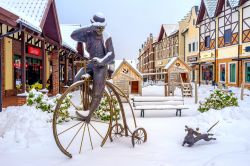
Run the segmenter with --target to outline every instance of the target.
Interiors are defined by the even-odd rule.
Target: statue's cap
[[[90,20],[92,24],[92,25],[97,26],[104,26],[102,27],[106,26],[106,23],[104,14],[100,12],[99,12],[95,14],[94,15],[92,19],[90,19]]]

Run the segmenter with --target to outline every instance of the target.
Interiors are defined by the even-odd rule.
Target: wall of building
[[[142,92],[142,78],[135,72],[129,66],[124,63],[123,63],[117,72],[112,79],[114,84],[118,86],[119,88],[123,90],[125,94],[130,94],[130,89],[131,89],[130,85],[130,81],[138,81],[139,83],[139,94],[143,93]],[[124,73],[124,71],[129,71],[126,73]]]
[[[12,90],[14,88],[13,85],[14,76],[13,65],[13,58],[12,39],[8,38],[4,38],[4,49],[5,47],[3,55],[4,57],[5,70],[4,70],[6,78],[4,80],[5,87],[4,90]]]

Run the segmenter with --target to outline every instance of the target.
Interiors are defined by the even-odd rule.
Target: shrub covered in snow
[[[199,105],[198,111],[203,112],[205,112],[211,109],[219,110],[226,107],[234,106],[238,106],[238,101],[237,97],[235,97],[233,93],[225,92],[221,90],[215,90],[207,99],[206,97],[204,102],[200,102],[200,107]]]
[[[56,105],[59,100],[61,96],[62,95],[57,95],[56,97],[52,98],[50,98],[46,95],[39,92],[34,89],[32,89],[29,93],[27,99],[27,105],[30,106],[34,106],[44,112],[52,113],[55,109]],[[69,119],[69,112],[67,111],[70,106],[70,100],[72,96],[68,95],[63,101],[60,108],[59,113],[60,118],[59,122],[68,121]]]
[[[109,113],[110,107],[109,102],[107,97],[103,97],[101,102],[99,106],[95,112],[94,111],[94,115],[95,117],[104,121],[109,121],[110,119],[110,111]],[[116,98],[112,98],[111,101],[113,106],[115,107],[113,115],[113,120],[121,118],[120,117],[120,113],[119,115],[120,109],[119,104]]]

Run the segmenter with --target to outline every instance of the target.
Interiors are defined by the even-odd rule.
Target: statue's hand
[[[100,65],[102,63],[102,59],[98,58],[99,57],[95,57],[91,60],[94,64],[95,65]]]

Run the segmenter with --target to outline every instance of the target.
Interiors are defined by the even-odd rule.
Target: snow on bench
[[[188,107],[184,105],[184,101],[183,98],[179,97],[142,97],[137,97],[139,96],[132,98],[134,110],[141,110],[141,115],[139,116],[144,117],[145,115],[145,110],[161,110],[176,109],[176,116],[181,116],[181,113],[182,109],[188,109]]]

